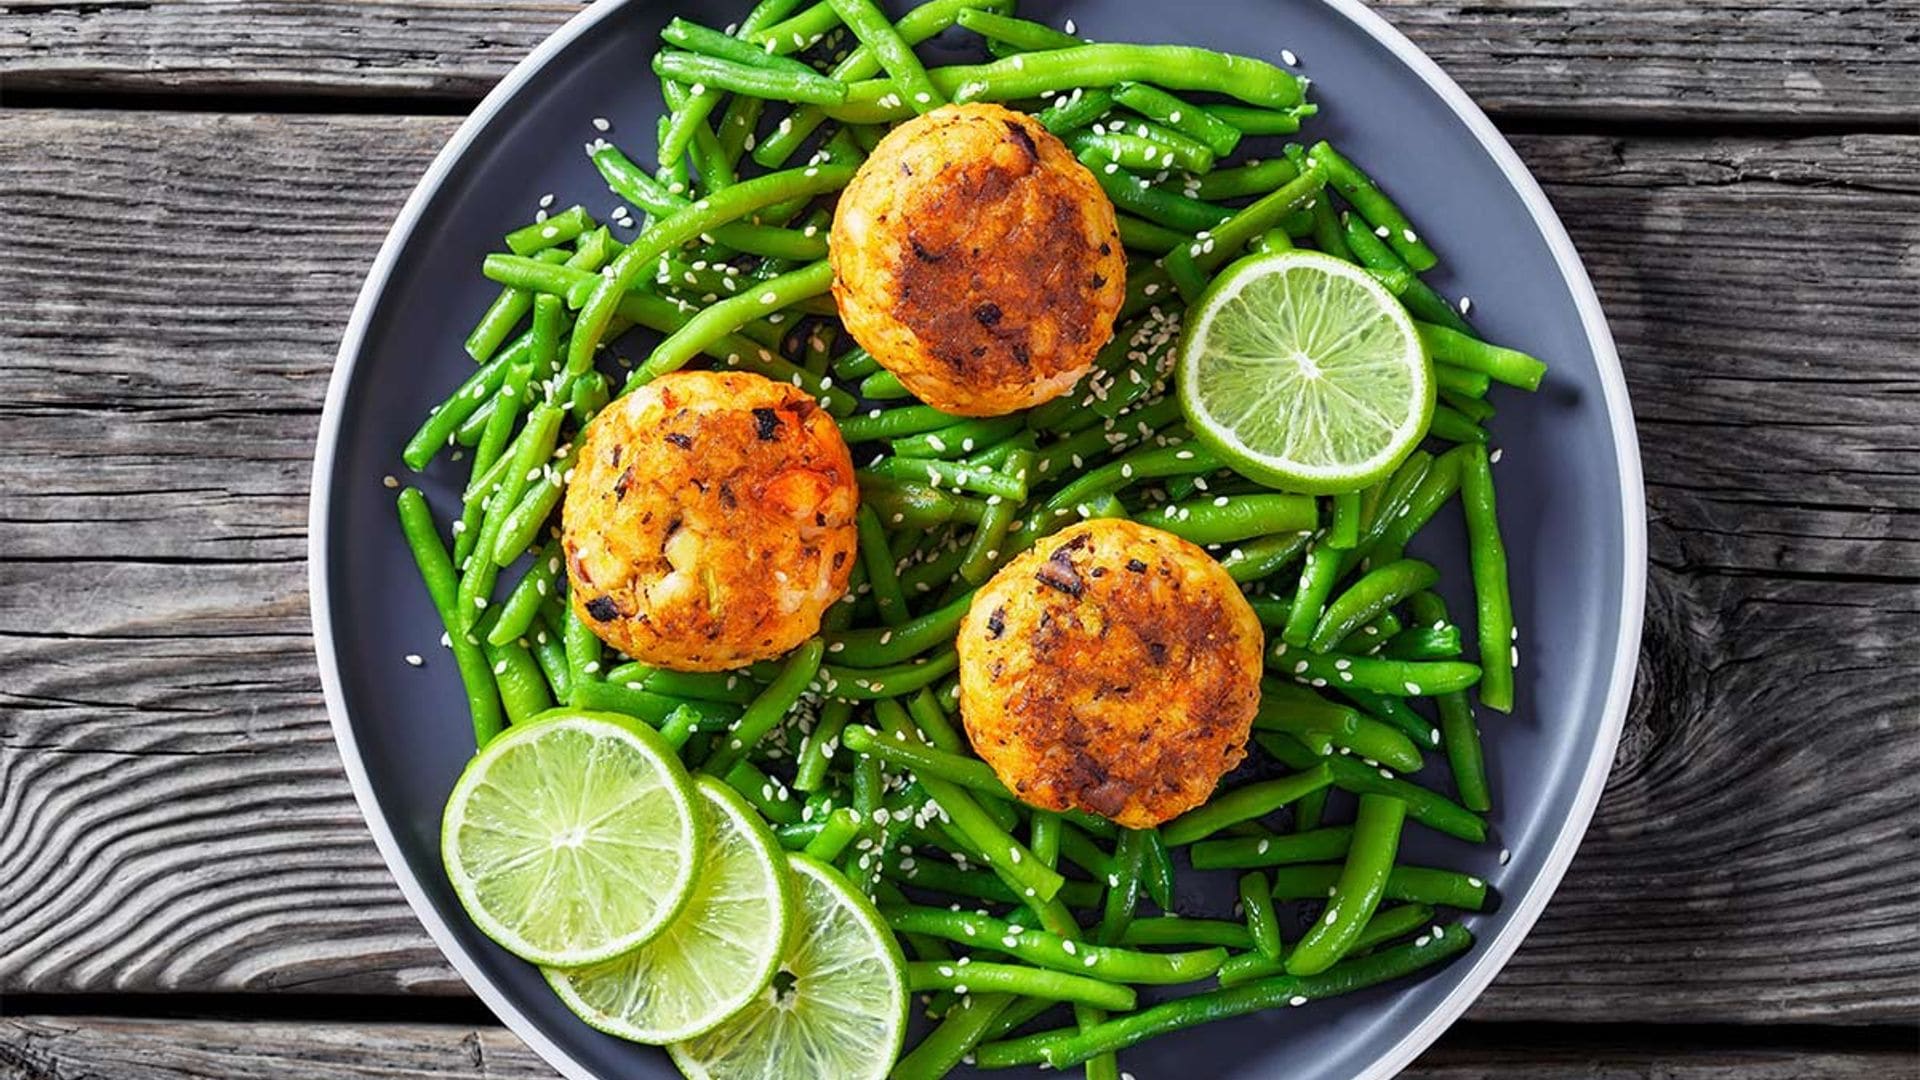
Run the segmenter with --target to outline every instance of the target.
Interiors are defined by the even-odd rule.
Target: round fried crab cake
[[[963,723],[975,750],[1020,799],[1047,810],[1088,810],[1129,828],[1153,827],[1207,801],[1221,777],[1242,760],[1259,696],[1264,634],[1254,612],[1231,577],[1202,548],[1168,533],[1124,520],[1099,519],[1067,527],[1009,563],[975,595],[958,635]]]
[[[940,108],[902,124],[882,139],[840,198],[830,238],[835,298],[849,334],[922,401],[946,412],[968,416],[1000,416],[1065,394],[1091,368],[1124,300],[1126,263],[1112,205],[1094,178],[1057,138],[1030,117],[996,105],[970,104]]]
[[[667,374],[608,405],[591,423],[564,503],[563,538],[573,608],[601,639],[638,661],[680,671],[722,671],[783,654],[818,632],[822,613],[845,592],[855,557],[858,491],[847,446],[832,419],[804,391],[754,374],[704,371]]]

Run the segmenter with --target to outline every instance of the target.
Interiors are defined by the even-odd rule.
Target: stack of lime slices
[[[907,994],[900,948],[870,904],[827,866],[784,853],[757,814],[724,783],[689,777],[670,744],[644,723],[617,715],[558,709],[499,735],[471,762],[453,789],[443,822],[442,849],[449,880],[477,926],[510,952],[541,966],[560,999],[588,1024],[633,1041],[666,1044],[686,1075],[724,1080],[802,1075],[878,1079],[888,1073],[904,1037]]]

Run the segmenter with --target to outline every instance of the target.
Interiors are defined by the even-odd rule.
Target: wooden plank
[[[339,776],[307,648],[301,553],[306,452],[336,334],[387,221],[451,120],[146,114],[141,119],[36,111],[0,128],[0,234],[23,268],[62,260],[62,276],[0,269],[0,492],[0,785],[0,968],[0,993],[216,991],[458,993],[460,988],[389,883]],[[1920,788],[1920,701],[1910,651],[1920,631],[1913,406],[1920,360],[1907,302],[1920,278],[1919,138],[1883,136],[1792,140],[1531,138],[1520,141],[1586,254],[1621,341],[1643,426],[1656,566],[1638,703],[1610,790],[1567,883],[1520,954],[1471,1015],[1514,1021],[1906,1022],[1920,1006],[1920,861],[1909,817]],[[248,242],[208,246],[215,222]],[[103,208],[125,207],[111,229],[91,228]],[[329,161],[356,170],[345,181],[322,174]]]
[[[1920,0],[1875,0],[1838,6],[1815,0],[1706,0],[1685,4],[1648,0],[1571,4],[1561,0],[1382,0],[1374,5],[1446,68],[1489,111],[1508,118],[1611,121],[1739,119],[1896,123],[1920,118]],[[15,92],[68,92],[402,96],[473,101],[579,5],[548,0],[369,0],[348,4],[311,0],[114,0],[79,5],[59,0],[22,0],[0,13],[0,84]]]
[[[43,1015],[0,1019],[0,1075],[10,1080],[49,1080],[77,1076],[110,1076],[120,1080],[172,1080],[216,1076],[231,1080],[397,1080],[427,1076],[456,1080],[541,1080],[557,1075],[504,1028],[446,1024],[175,1020]],[[1809,1049],[1757,1039],[1736,1048],[1671,1041],[1584,1040],[1576,1043],[1501,1045],[1469,1027],[1472,1039],[1448,1036],[1400,1075],[1411,1080],[1789,1080],[1882,1080],[1909,1074],[1915,1059],[1909,1052],[1883,1049]]]

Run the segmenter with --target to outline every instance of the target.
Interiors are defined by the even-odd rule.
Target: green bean
[[[744,798],[764,818],[776,826],[791,826],[801,823],[802,815],[799,805],[792,800],[789,790],[777,780],[770,777],[749,762],[743,760],[731,763],[723,777],[724,781]],[[701,768],[710,772],[712,763],[710,758]]]
[[[529,568],[501,608],[499,617],[486,639],[495,646],[505,645],[527,634],[537,618],[542,603],[553,591],[561,567],[558,540],[550,542],[535,555]]]
[[[1128,829],[1121,833],[1116,845],[1107,882],[1108,886],[1097,934],[1099,943],[1105,945],[1117,944],[1134,915],[1143,884],[1144,861],[1146,854],[1144,836],[1140,831]]]
[[[1350,263],[1359,261],[1346,243],[1338,220],[1329,199],[1322,198],[1315,201],[1309,212],[1310,233],[1314,247],[1326,254]],[[1304,168],[1304,157],[1293,160],[1296,168]],[[1295,148],[1289,147],[1290,152]]]
[[[602,681],[600,676],[603,647],[599,639],[568,602],[565,608],[562,638],[574,691],[579,690],[581,683]]]
[[[1431,924],[1433,909],[1425,904],[1406,904],[1379,911],[1366,925],[1349,948],[1348,956],[1358,956],[1376,946],[1421,929]],[[1240,986],[1258,979],[1285,974],[1285,965],[1282,958],[1251,954],[1232,957],[1224,964],[1219,974],[1219,981],[1222,987]]]
[[[464,342],[464,349],[475,362],[483,364],[492,359],[500,346],[512,333],[531,308],[532,298],[524,289],[509,287],[503,289],[489,305]]]
[[[931,0],[906,12],[893,28],[907,45],[918,44],[953,25],[958,15],[973,7],[1003,7],[1003,0]],[[783,120],[775,131],[755,150],[754,159],[765,168],[777,168],[792,157],[827,117],[818,107],[802,106]],[[839,82],[852,82],[873,76],[882,70],[882,65],[874,50],[864,43],[847,54],[828,74]],[[829,5],[823,4],[827,18],[837,21],[838,17]],[[791,44],[792,38],[788,33],[782,44]]]
[[[1233,549],[1220,561],[1222,566],[1236,582],[1244,584],[1265,579],[1290,565],[1307,550],[1311,534],[1304,532],[1284,532],[1251,541]]]
[[[1208,105],[1208,111],[1217,118],[1231,125],[1245,135],[1264,136],[1293,134],[1298,131],[1302,120],[1315,114],[1318,107],[1310,104],[1296,106],[1291,109],[1277,110],[1255,108],[1230,104]]]
[[[1431,925],[1434,914],[1433,906],[1423,903],[1409,903],[1377,911],[1351,945],[1348,955],[1353,956]]]
[[[505,645],[492,645],[485,635],[493,620],[489,617],[473,629],[481,638],[481,648],[488,662],[509,722],[520,724],[554,707],[548,685],[537,662],[528,648],[512,640]]]
[[[1030,816],[1028,846],[1038,860],[1050,868],[1058,868],[1059,846],[1063,824],[1062,818],[1058,813],[1036,810]]]
[[[1131,946],[1162,946],[1193,945],[1216,946],[1237,950],[1247,950],[1254,946],[1246,925],[1222,921],[1165,916],[1132,920],[1122,935],[1121,944]]]
[[[575,466],[581,449],[577,441],[566,448],[560,460],[542,469],[545,482],[533,483],[520,499],[506,514],[494,539],[492,559],[496,567],[508,565],[533,544],[563,493],[565,481]]]
[[[976,801],[957,785],[930,775],[920,775],[918,779],[951,821],[955,831],[967,840],[971,849],[968,853],[986,863],[1026,900],[1048,901],[1058,894],[1065,881],[1059,873],[1035,860],[1029,851],[992,820]]]
[[[1329,604],[1305,645],[1314,652],[1325,653],[1331,651],[1347,637],[1413,593],[1429,588],[1438,580],[1439,573],[1431,564],[1412,559],[1401,559],[1375,568],[1355,582]]]
[[[913,397],[912,393],[900,381],[898,376],[889,371],[879,371],[860,382],[858,389],[859,398],[871,401],[883,401],[898,400]]]
[[[839,421],[844,439],[850,443],[895,439],[939,430],[968,419],[923,405],[916,405],[883,410],[875,409],[868,413]]]
[[[927,934],[972,947],[991,949],[1043,968],[1086,976],[1106,982],[1142,985],[1176,985],[1212,976],[1226,957],[1226,950],[1216,947],[1176,953],[1150,953],[1119,947],[1080,943],[1044,930],[1028,928],[994,917],[924,906],[885,906],[880,915],[895,932]]]
[[[1312,828],[1288,835],[1245,837],[1209,840],[1196,843],[1189,851],[1189,858],[1195,870],[1248,869],[1314,862],[1344,857],[1351,841],[1351,827]]]
[[[529,647],[547,682],[556,700],[567,700],[571,685],[570,673],[567,667],[564,650],[558,635],[544,628],[535,628],[529,637]]]
[[[784,55],[805,50],[818,42],[825,34],[841,25],[838,14],[826,0],[819,1],[776,24],[764,27],[753,33],[741,35],[770,52]]]
[[[1119,130],[1100,131],[1087,130],[1074,133],[1066,141],[1076,155],[1098,154],[1123,167],[1151,170],[1176,168],[1195,173],[1207,173],[1213,168],[1214,158],[1211,150],[1196,140],[1179,135],[1178,142],[1154,138]]]
[[[1257,870],[1242,875],[1238,883],[1238,892],[1251,938],[1258,953],[1266,958],[1277,958],[1281,955],[1282,945],[1279,927],[1268,883],[1264,874]]]
[[[1322,789],[1302,798],[1295,807],[1293,813],[1294,834],[1303,834],[1318,830],[1321,826],[1330,789]],[[1339,854],[1345,854],[1343,849]]]
[[[506,246],[516,255],[529,256],[543,250],[571,242],[580,235],[597,227],[583,206],[575,205],[551,216],[513,231],[505,237]]]
[[[505,468],[505,452],[513,424],[518,418],[520,402],[526,400],[528,387],[533,378],[533,364],[515,364],[493,399],[491,410],[473,457],[473,471],[463,498],[462,516],[454,527],[454,560],[456,565],[465,565],[477,542],[488,500]]]
[[[737,221],[757,209],[799,196],[823,194],[844,187],[853,175],[853,167],[833,165],[778,172],[747,180],[702,199],[652,224],[602,272],[603,279],[582,307],[569,343],[568,370],[577,373],[587,370],[617,305],[641,274],[658,256],[719,226]]]
[[[1429,432],[1435,438],[1458,444],[1485,445],[1489,440],[1489,433],[1460,412],[1444,404],[1439,404],[1433,411]]]
[[[1236,823],[1255,820],[1333,782],[1332,771],[1309,761],[1298,774],[1279,779],[1249,784],[1217,795],[1207,803],[1180,816],[1162,827],[1162,837],[1169,846],[1178,847],[1193,843]]]
[[[782,848],[788,851],[803,851],[821,836],[826,824],[826,818],[818,820],[804,820],[797,824],[777,827],[773,830],[775,838]],[[857,823],[853,826],[857,831]]]
[[[1460,414],[1475,424],[1483,424],[1497,413],[1495,407],[1482,398],[1465,395],[1443,388],[1439,392],[1439,399],[1442,404]],[[1438,369],[1436,369],[1436,386],[1438,383]]]
[[[1297,682],[1317,687],[1350,685],[1359,689],[1392,696],[1426,696],[1472,687],[1480,680],[1481,670],[1477,665],[1454,661],[1406,661],[1387,658],[1315,654],[1291,650],[1284,641],[1276,644],[1270,652],[1268,662],[1271,669],[1288,674]]]
[[[1001,562],[1003,551],[1009,552],[1006,542],[1009,531],[1019,511],[1020,500],[990,499],[984,515],[969,544],[966,557],[958,569],[960,579],[973,586],[980,586],[990,577]],[[1002,472],[1024,486],[1032,469],[1033,454],[1023,449],[1014,452]]]
[[[1025,479],[987,469],[973,468],[960,463],[930,458],[906,458],[890,457],[869,467],[866,471],[904,481],[924,482],[934,488],[946,487],[1019,502],[1027,498],[1027,484]]]
[[[1098,148],[1089,146],[1077,155],[1090,171],[1117,208],[1162,226],[1191,234],[1213,228],[1234,215],[1231,210],[1160,189],[1121,167],[1113,158]]]
[[[401,456],[404,463],[415,472],[422,471],[438,452],[452,441],[457,429],[484,406],[505,380],[512,365],[525,362],[530,355],[531,335],[524,332],[514,344],[486,361],[441,404],[433,409],[404,446]]]
[[[684,51],[662,50],[653,57],[652,68],[657,75],[681,84],[704,88],[708,93],[717,88],[767,100],[826,106],[838,105],[847,100],[847,86],[811,71],[774,70]]]
[[[859,553],[881,620],[889,626],[903,626],[910,618],[906,599],[902,592],[895,567],[895,557],[889,546],[882,523],[872,506],[862,505],[856,516]]]
[[[642,381],[678,370],[715,340],[738,329],[753,319],[789,306],[805,297],[821,295],[830,288],[833,277],[832,265],[823,260],[754,286],[749,293],[728,297],[702,309],[658,346],[636,375]]]
[[[930,746],[954,755],[964,757],[967,743],[940,706],[935,691],[924,687],[908,700],[907,709],[915,727]]]
[[[718,100],[719,94],[704,93],[690,94],[681,106],[671,110],[671,115],[666,121],[659,149],[662,164],[679,161],[698,130],[704,127],[707,119]],[[740,24],[740,38],[749,38],[775,21],[780,19],[796,5],[796,0],[775,0],[757,5]],[[749,45],[764,57],[766,52]]]
[[[1344,957],[1378,907],[1397,854],[1407,804],[1389,796],[1371,793],[1361,795],[1350,849],[1323,916],[1315,921],[1284,961],[1288,973],[1297,976],[1318,975]]]
[[[1325,540],[1328,547],[1343,550],[1355,547],[1359,540],[1361,501],[1359,492],[1336,494],[1332,499],[1332,514]]]
[[[1480,878],[1447,870],[1401,865],[1394,867],[1387,877],[1383,893],[1385,899],[1449,907],[1472,911],[1484,910],[1487,886]],[[1324,899],[1335,885],[1343,868],[1338,865],[1301,865],[1278,868],[1272,872],[1276,900],[1303,900]]]
[[[976,447],[999,442],[1021,430],[1025,425],[1019,416],[1010,416],[984,419],[964,420],[930,431],[895,439],[890,443],[894,453],[901,458],[926,458],[951,459],[975,452]]]
[[[1341,234],[1353,257],[1398,298],[1415,319],[1436,324],[1472,336],[1472,328],[1451,304],[1422,280],[1408,264],[1386,244],[1379,233],[1353,214],[1343,214]]]
[[[1190,241],[1184,233],[1126,214],[1119,214],[1117,218],[1118,229],[1123,245],[1131,250],[1141,250],[1163,255]]]
[[[1437,256],[1416,234],[1409,219],[1372,179],[1336,151],[1326,141],[1316,143],[1309,152],[1310,159],[1323,164],[1332,183],[1372,226],[1389,230],[1384,238],[1397,254],[1415,271],[1424,272],[1437,264]]]
[[[1283,157],[1250,163],[1236,168],[1218,169],[1207,175],[1188,182],[1187,189],[1192,196],[1211,201],[1271,193],[1299,176],[1299,169],[1290,161]]]
[[[1197,237],[1193,244],[1177,249],[1169,258],[1167,267],[1177,284],[1183,280],[1183,268],[1202,279],[1229,259],[1237,258],[1247,245],[1292,213],[1318,199],[1327,179],[1317,166],[1309,165],[1292,180],[1239,211],[1230,218]],[[1190,303],[1198,297],[1195,290],[1188,298]]]
[[[499,567],[492,556],[494,545],[510,509],[516,504],[530,480],[540,476],[542,464],[552,451],[564,411],[543,403],[535,407],[529,416],[523,437],[518,441],[497,489],[488,499],[488,508],[475,548],[475,557],[463,568],[457,598],[462,628],[470,629],[488,603]]]
[[[1114,92],[1114,99],[1120,104],[1154,120],[1164,123],[1208,145],[1216,155],[1224,158],[1234,152],[1243,133],[1205,108],[1191,104],[1150,84],[1131,82],[1119,85]]]
[[[1409,736],[1419,746],[1431,747],[1441,745],[1440,731],[1422,716],[1407,706],[1402,698],[1360,690],[1344,684],[1336,688],[1340,693],[1371,715],[1385,721]]]
[[[1222,544],[1281,532],[1311,530],[1317,522],[1318,511],[1314,499],[1309,496],[1274,493],[1216,497],[1205,500],[1170,505],[1148,519],[1156,526],[1197,544]]]
[[[1234,988],[1211,991],[1169,1001],[1081,1031],[1067,1029],[982,1045],[974,1052],[980,1068],[997,1068],[1044,1063],[1054,1068],[1067,1068],[1097,1054],[1124,1049],[1162,1034],[1217,1020],[1351,992],[1408,975],[1462,953],[1472,944],[1472,935],[1458,924],[1439,928],[1419,945],[1402,946],[1345,962],[1314,976],[1277,975]]]
[[[940,1024],[897,1062],[889,1074],[890,1080],[939,1080],[951,1071],[983,1037],[990,1025],[1016,999],[1013,994],[971,993],[960,999],[957,1005],[946,1012]]]
[[[635,662],[622,665],[606,673],[606,680],[617,684],[640,683],[639,688],[669,696],[744,705],[753,701],[762,689],[749,675],[726,672],[681,672],[651,668]]]
[[[991,873],[960,870],[948,863],[924,856],[902,856],[896,850],[883,852],[883,872],[894,880],[939,893],[998,903],[1019,904],[1028,900]],[[1099,903],[1103,890],[1087,882],[1067,881],[1057,895],[1064,902],[1075,908]]]
[[[973,31],[989,41],[1006,44],[1021,52],[1034,52],[1074,47],[1086,44],[1083,39],[1038,23],[984,10],[962,11],[956,21],[960,26]]]
[[[1035,119],[1054,135],[1063,137],[1102,119],[1114,106],[1114,98],[1106,90],[1077,88],[1071,93],[1058,97],[1046,108],[1035,115]]]
[[[742,39],[675,17],[659,32],[662,40],[692,52],[749,66],[760,67],[770,71],[782,71],[801,76],[817,77],[818,73],[802,62],[771,53]]]
[[[1490,458],[1484,447],[1470,447],[1462,461],[1461,485],[1469,542],[1469,551],[1475,590],[1480,660],[1485,673],[1478,693],[1483,704],[1502,712],[1511,712],[1514,701],[1514,672],[1517,654],[1517,634],[1511,605],[1506,554],[1499,530]]]
[[[947,103],[946,98],[934,85],[911,47],[885,15],[869,0],[830,0],[835,12],[866,48],[871,51],[896,87],[917,113],[924,113]],[[835,104],[822,101],[815,104]]]
[[[1472,371],[1449,364],[1436,362],[1433,367],[1435,382],[1441,393],[1472,398],[1483,398],[1490,389],[1491,377],[1482,372]]]
[[[1209,473],[1222,467],[1220,460],[1209,450],[1196,444],[1184,444],[1175,446],[1139,448],[1097,469],[1091,470],[1063,488],[1046,502],[1048,508],[1069,508],[1090,496],[1110,491],[1147,479]]]
[[[447,633],[448,639],[466,694],[477,746],[482,748],[504,725],[499,691],[477,638],[470,634],[463,623],[457,605],[458,580],[451,559],[439,539],[425,497],[415,488],[404,488],[396,500],[403,533],[429,595]]]
[[[751,754],[758,742],[783,720],[820,669],[825,644],[816,636],[792,651],[783,662],[779,673],[748,706],[726,740],[703,767],[711,774],[724,777],[736,762]]]
[[[908,770],[917,778],[930,777],[1003,800],[1013,801],[1015,797],[984,762],[903,738],[886,738],[873,729],[859,726],[848,726],[842,737],[843,744],[849,751],[875,757],[891,765]]]
[[[1142,882],[1148,896],[1164,911],[1172,911],[1174,904],[1175,869],[1171,858],[1171,854],[1158,829],[1149,827],[1141,830],[1143,850],[1142,861]]]
[[[844,701],[829,700],[822,705],[818,720],[803,742],[793,786],[797,791],[814,792],[822,788],[830,761],[852,714],[852,704]]]
[[[1330,545],[1316,544],[1308,550],[1288,618],[1280,635],[1282,642],[1288,645],[1304,646],[1312,637],[1314,629],[1322,619],[1327,601],[1338,579],[1343,553]]]
[[[934,611],[894,626],[854,630],[827,634],[828,652],[837,666],[852,668],[880,668],[904,662],[936,645],[951,641],[966,613],[973,593],[969,592]]]
[[[1546,371],[1546,365],[1537,359],[1522,352],[1487,344],[1454,330],[1424,322],[1416,322],[1416,328],[1431,357],[1437,363],[1487,375],[1493,380],[1530,391],[1538,389]]]
[[[1329,739],[1333,745],[1403,772],[1418,772],[1425,764],[1418,749],[1397,729],[1351,709],[1313,697],[1313,702],[1305,706],[1273,691],[1298,688],[1276,687],[1262,694],[1264,699],[1255,718],[1255,726],[1262,730],[1281,731],[1303,738],[1312,735]]]
[[[1149,81],[1173,91],[1216,92],[1256,105],[1282,109],[1299,103],[1302,91],[1299,81],[1286,71],[1257,59],[1186,46],[1117,44],[1088,44],[1024,54],[987,63],[929,69],[928,76],[936,87],[957,102],[1020,100],[1081,87],[1107,88],[1129,81]],[[827,106],[828,115],[856,122],[878,122],[901,118],[897,108],[875,105],[893,90],[891,80],[878,80],[879,85],[859,82],[849,87],[844,106]]]
[[[1081,1002],[1112,1010],[1128,1010],[1134,1007],[1137,995],[1129,988],[1086,977],[1036,968],[993,963],[946,964],[937,962],[914,961],[907,964],[908,989],[912,992],[950,988],[964,995],[972,990],[994,993],[1009,993],[1060,1001]]]
[[[1025,1026],[1038,1016],[1055,1008],[1059,1003],[1042,999],[1017,997],[988,1028],[981,1041],[989,1041],[1002,1038]]]
[[[603,142],[591,145],[589,156],[613,192],[662,220],[690,207],[692,203],[653,178],[613,146]],[[799,231],[758,224],[749,220],[733,220],[704,227],[700,232],[711,235],[719,244],[742,252],[774,258],[813,260],[825,255],[825,237],[807,236]],[[775,199],[741,214],[743,219],[784,200]],[[801,192],[792,197],[811,199],[814,193]],[[695,104],[676,116],[692,111],[703,98],[694,98]],[[705,95],[710,100],[718,95]]]
[[[1456,659],[1463,653],[1461,635],[1458,626],[1448,625],[1441,628],[1415,627],[1400,631],[1388,641],[1384,651],[1387,656],[1399,659],[1418,660]]]
[[[1261,734],[1255,739],[1263,749],[1289,767],[1300,769],[1317,762],[1328,768],[1334,786],[1356,794],[1379,794],[1399,799],[1407,804],[1408,813],[1414,820],[1443,833],[1477,844],[1486,838],[1486,825],[1483,818],[1450,799],[1411,782],[1394,777],[1342,755],[1318,755],[1294,737],[1282,734]]]
[[[1399,510],[1349,555],[1349,565],[1358,558],[1369,558],[1377,564],[1399,560],[1407,543],[1459,489],[1463,459],[1469,448],[1459,447],[1439,456],[1407,495]]]

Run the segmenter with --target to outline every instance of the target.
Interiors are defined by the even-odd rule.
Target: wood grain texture
[[[1799,119],[1885,123],[1920,119],[1920,0],[1698,0],[1616,0],[1603,4],[1550,0],[1379,0],[1374,6],[1435,58],[1490,112],[1507,117],[1608,120]],[[61,0],[18,0],[0,9],[0,91],[432,96],[449,100],[475,100],[533,46],[580,8],[577,3],[536,0],[359,0],[106,0],[78,5]]]
[[[66,1080],[73,1077],[112,1077],[116,1080],[198,1080],[215,1075],[226,1080],[397,1080],[432,1076],[452,1080],[545,1080],[557,1075],[504,1028],[402,1023],[250,1022],[143,1020],[80,1016],[28,1016],[0,1020],[0,1080]],[[1742,1048],[1676,1046],[1653,1048],[1616,1041],[1592,1041],[1570,1046],[1507,1047],[1445,1039],[1400,1075],[1408,1080],[1896,1080],[1912,1074],[1916,1055],[1894,1050],[1816,1050],[1774,1045],[1763,1039]]]
[[[14,256],[0,272],[0,542],[0,955],[0,992],[301,990],[350,993],[459,993],[460,987],[411,917],[366,838],[331,747],[308,648],[301,549],[308,445],[339,326],[388,221],[451,119],[33,113],[0,124],[0,235]],[[1524,948],[1470,1015],[1496,1020],[1908,1023],[1920,1007],[1920,694],[1912,643],[1919,638],[1920,351],[1910,306],[1920,280],[1920,137],[1865,136],[1798,140],[1529,138],[1518,143],[1569,224],[1608,306],[1640,412],[1656,561],[1639,693],[1622,758],[1573,872]]]

